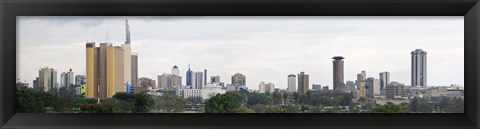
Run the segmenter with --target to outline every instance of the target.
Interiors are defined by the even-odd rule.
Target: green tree
[[[391,102],[387,102],[385,105],[374,108],[369,110],[370,113],[405,113],[406,111],[405,107],[401,105],[397,105]]]
[[[283,98],[283,100],[286,105],[288,103],[288,99],[289,95],[288,92],[283,92],[283,96],[282,94]]]
[[[16,107],[17,107],[16,111],[22,113],[42,113],[46,112],[44,105],[44,101],[42,100],[43,96],[41,95],[45,95],[44,92],[40,91],[41,92],[28,89],[24,90],[17,90],[16,93],[16,101],[17,99]]]
[[[282,94],[278,92],[274,92],[273,94],[274,102],[274,103],[278,105],[281,103],[282,95],[281,97]]]
[[[293,95],[293,99],[294,97],[295,103],[299,104],[297,103],[299,103],[300,95],[302,95],[298,92],[294,92]]]
[[[265,113],[265,109],[266,111],[265,107],[266,109],[265,105],[259,104],[255,104],[257,105],[252,106],[252,109],[257,113]]]
[[[240,102],[234,95],[230,94],[218,94],[208,100],[207,101],[205,107],[205,112],[208,113],[233,113],[236,108],[240,107]]]
[[[131,101],[135,100],[135,95],[131,93],[121,92],[117,93],[113,95],[115,96],[111,97],[122,101]]]
[[[155,104],[155,102],[152,96],[148,94],[144,93],[139,93],[141,94],[135,94],[135,101],[134,106],[135,104],[135,108],[134,112],[137,113],[146,113],[150,111],[151,109]]]
[[[295,105],[289,105],[285,106],[285,112],[288,113],[299,113],[300,107],[301,106]]]

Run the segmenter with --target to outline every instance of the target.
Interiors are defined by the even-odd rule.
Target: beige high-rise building
[[[132,80],[131,82],[132,76],[132,66],[131,53],[131,49],[130,44],[122,44],[123,52],[124,69],[124,84],[132,84]]]
[[[35,87],[34,85],[34,88],[39,89],[43,89],[43,91],[47,92],[51,92],[56,90],[58,89],[57,78],[57,72],[55,69],[47,67],[43,68],[42,67],[39,71],[39,76],[37,82],[37,86]]]
[[[358,97],[366,97],[366,91],[365,87],[366,83],[366,73],[363,69],[360,74],[357,74],[357,82],[356,80],[358,91]]]
[[[300,75],[299,73],[297,77],[298,79],[298,86],[297,91],[300,93],[307,93],[307,92],[309,89],[309,75],[304,73],[305,72],[300,72]]]
[[[100,43],[100,47],[95,47],[95,42],[90,42],[86,44],[86,86],[86,98],[111,98],[115,93],[120,92],[125,92],[126,90],[124,84],[125,80],[124,56],[124,51],[122,47],[114,46],[109,43]]]

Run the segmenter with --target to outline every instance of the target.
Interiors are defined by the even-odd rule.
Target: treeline
[[[87,99],[82,96],[76,95],[71,91],[66,88],[61,88],[56,92],[45,92],[41,90],[36,90],[29,88],[21,87],[16,92],[16,97],[17,101],[16,105],[18,113],[50,113],[54,112],[71,113],[137,113],[160,112],[166,113],[173,112],[183,112],[189,100],[194,101],[199,101],[195,98],[189,99],[182,99],[169,92],[165,92],[162,96],[158,97],[144,93],[135,94],[127,93],[117,93],[111,98],[105,99],[101,99],[99,104],[97,99]]]
[[[319,93],[307,92],[306,94],[296,93],[277,92],[271,93],[262,93],[236,92],[228,92],[222,95],[218,94],[206,101],[205,110],[206,113],[318,113],[322,112],[325,106],[348,106],[353,107],[352,95],[347,93],[339,93],[333,92]]]

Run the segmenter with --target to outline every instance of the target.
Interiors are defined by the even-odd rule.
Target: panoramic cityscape
[[[371,69],[361,68],[352,73],[350,67],[360,65],[349,60],[359,60],[341,52],[311,63],[313,65],[329,66],[322,72],[322,80],[317,79],[318,70],[303,69],[291,70],[282,74],[273,72],[270,75],[284,79],[263,78],[256,74],[263,74],[267,71],[291,69],[268,64],[256,64],[258,58],[263,59],[264,54],[252,55],[252,57],[230,57],[245,62],[253,63],[255,73],[238,67],[244,63],[227,64],[214,60],[204,61],[228,67],[201,67],[206,65],[198,61],[177,62],[156,64],[152,61],[145,61],[163,70],[152,76],[145,76],[144,71],[157,71],[153,69],[141,70],[145,65],[143,59],[149,56],[148,52],[142,51],[134,45],[136,41],[131,39],[131,29],[129,21],[126,17],[124,21],[124,40],[118,47],[116,42],[109,42],[109,30],[106,31],[105,41],[89,41],[77,44],[74,49],[80,50],[83,57],[80,71],[69,66],[64,66],[60,69],[48,64],[26,72],[35,76],[34,78],[24,78],[17,75],[17,112],[68,113],[460,113],[464,113],[463,58],[463,48],[460,55],[462,59],[459,65],[449,67],[462,73],[451,73],[456,77],[461,74],[461,83],[457,80],[450,82],[436,78],[427,80],[431,76],[437,76],[430,69],[436,69],[438,62],[432,63],[428,60],[444,60],[435,53],[427,53],[430,49],[422,47],[414,47],[407,50],[397,51],[388,51],[404,58],[411,59],[404,65],[381,67],[376,67],[361,65]],[[296,62],[283,54],[274,61],[268,58],[264,59],[274,62]],[[198,58],[211,57],[222,58],[208,53],[194,53]],[[400,68],[409,69],[405,74],[396,74]],[[296,63],[307,64],[299,67],[308,67],[310,63],[301,61]],[[167,57],[176,53],[171,52],[158,56]],[[141,41],[139,47],[150,47]],[[446,82],[442,84],[435,83],[441,80]],[[189,55],[182,58],[196,58]],[[163,61],[170,61],[170,58],[164,58]],[[175,51],[175,45],[169,46]],[[291,45],[292,50],[297,46]],[[324,81],[326,77],[331,80]],[[238,52],[233,49],[232,53]]]

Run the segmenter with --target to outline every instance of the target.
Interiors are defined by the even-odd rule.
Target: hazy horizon
[[[354,81],[361,70],[365,70],[368,77],[379,78],[379,73],[385,71],[390,72],[390,80],[410,85],[411,56],[410,52],[416,49],[424,49],[427,53],[427,85],[432,86],[456,84],[464,85],[464,22],[463,16],[418,16],[358,17],[320,16],[298,17],[220,17],[216,16],[206,17],[191,16],[167,17],[110,17],[30,16],[19,16],[17,20],[17,78],[28,83],[32,88],[32,80],[37,77],[39,69],[48,66],[57,70],[57,78],[71,67],[75,75],[84,74],[85,68],[85,44],[90,41],[98,43],[109,42],[116,46],[123,44],[125,40],[125,19],[128,18],[131,32],[131,44],[132,52],[138,53],[138,77],[147,77],[158,81],[156,76],[165,73],[171,73],[171,69],[175,64],[179,67],[183,85],[185,85],[185,75],[190,63],[192,71],[201,71],[208,69],[208,82],[211,76],[219,75],[221,81],[227,84],[231,83],[231,76],[236,73],[241,73],[245,75],[248,88],[257,90],[260,81],[275,83],[275,88],[287,89],[287,74],[297,74],[303,71],[310,76],[310,90],[312,84],[328,85],[332,89],[333,69],[332,56],[344,56],[345,81]]]

